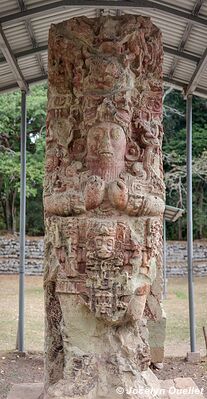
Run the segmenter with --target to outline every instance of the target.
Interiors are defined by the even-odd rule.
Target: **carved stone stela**
[[[45,243],[45,270],[44,277],[46,312],[46,331],[45,344],[46,354],[44,399],[77,399],[154,398],[151,392],[139,394],[138,390],[156,384],[157,380],[149,369],[150,356],[146,324],[146,300],[156,276],[157,265],[162,245],[162,220],[164,209],[164,191],[161,148],[163,131],[162,124],[162,63],[163,55],[160,30],[146,17],[128,15],[118,17],[74,18],[51,27],[49,37],[49,81],[46,150],[46,169],[44,187],[44,201],[46,234]]]

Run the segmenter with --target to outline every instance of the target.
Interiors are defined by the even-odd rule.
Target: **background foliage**
[[[186,142],[185,119],[185,111],[186,103],[180,92],[174,90],[172,91],[168,90],[165,94],[164,99],[164,127],[165,133],[163,145],[164,164],[166,187],[166,200],[167,204],[186,209]],[[193,211],[194,233],[194,238],[197,239],[207,238],[207,143],[207,100],[193,96],[193,101],[193,192]],[[167,230],[169,239],[186,239],[187,228],[186,223],[186,214],[176,223],[168,223]]]
[[[20,108],[21,96],[19,92],[0,96],[0,230],[8,232],[16,232],[19,228],[20,154]],[[29,235],[44,235],[42,200],[42,186],[44,170],[45,124],[47,96],[47,85],[36,85],[31,91],[27,99],[27,221],[26,230]],[[163,144],[164,164],[166,184],[166,202],[170,205],[186,208],[186,143],[185,120],[185,101],[181,93],[171,89],[167,89],[164,94],[164,126],[165,134]],[[193,199],[194,221],[194,238],[207,238],[207,232],[207,104],[207,100],[194,97],[193,102]],[[176,223],[167,225],[168,239],[186,239],[186,215]]]
[[[0,96],[0,194],[0,229],[15,233],[19,228],[20,180],[20,129],[21,115],[20,111],[21,99],[21,95],[18,91],[11,94],[7,94]],[[43,226],[42,194],[42,186],[44,170],[45,127],[47,95],[47,89],[46,85],[38,85],[33,88],[27,98],[27,195],[27,220],[26,229],[28,234],[35,235],[39,235],[44,233]]]

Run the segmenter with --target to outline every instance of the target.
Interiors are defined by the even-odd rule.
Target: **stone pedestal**
[[[46,316],[46,350],[45,399],[91,399],[140,398],[129,389],[143,390],[146,399],[154,397],[145,389],[151,385],[159,387],[159,382],[149,369],[150,351],[148,340],[147,319],[156,319],[160,313],[161,285],[162,232],[163,214],[165,206],[165,190],[163,178],[161,146],[162,142],[162,61],[163,55],[160,31],[151,22],[149,18],[129,15],[119,17],[75,18],[51,27],[49,37],[47,137],[46,135],[46,168],[44,188],[45,228],[45,270],[44,277]],[[119,387],[123,392],[116,392]]]
[[[196,363],[194,364],[200,363],[201,359],[201,355],[200,352],[189,352],[188,351],[186,360],[190,363]]]

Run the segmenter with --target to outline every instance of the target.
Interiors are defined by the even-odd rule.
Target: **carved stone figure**
[[[150,391],[138,394],[138,390],[155,386],[158,382],[149,369],[150,357],[145,316],[147,312],[146,301],[156,276],[162,243],[162,220],[164,209],[164,190],[161,153],[162,135],[162,49],[160,32],[148,18],[130,15],[118,17],[102,17],[94,19],[76,18],[51,27],[49,37],[49,79],[44,200],[46,236],[45,241],[45,273],[44,277],[46,312],[46,370],[44,399],[83,399],[148,398],[157,397]]]

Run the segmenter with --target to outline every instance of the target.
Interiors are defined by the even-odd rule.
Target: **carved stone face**
[[[96,251],[98,258],[106,259],[111,257],[113,253],[114,249],[114,244],[115,242],[114,237],[104,235],[100,235],[95,238],[95,245]]]
[[[124,159],[124,157],[126,146],[126,141],[125,134],[121,126],[114,123],[109,122],[105,122],[94,126],[89,130],[88,135],[87,141],[88,153],[88,158],[99,160],[101,156],[101,158],[110,159],[116,156],[117,160]]]
[[[94,174],[98,175],[107,180],[110,180],[110,178],[116,178],[123,169],[124,167],[124,157],[126,149],[126,139],[124,131],[122,127],[115,123],[109,122],[104,122],[93,126],[89,131],[87,137],[87,161],[88,167],[92,172]]]

